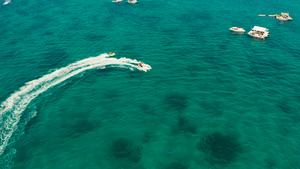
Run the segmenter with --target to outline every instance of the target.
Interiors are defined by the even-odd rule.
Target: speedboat
[[[135,0],[128,0],[127,2],[131,4],[135,4],[139,1]]]
[[[254,26],[251,31],[248,32],[248,35],[256,38],[263,39],[264,39],[270,35],[268,34],[270,34],[268,29],[263,27],[255,26]]]
[[[138,69],[147,71],[148,70],[153,68],[149,65],[141,62],[139,62],[137,66],[138,68]]]
[[[229,28],[229,30],[240,33],[244,33],[246,31],[242,28],[234,27],[230,27],[232,28]]]

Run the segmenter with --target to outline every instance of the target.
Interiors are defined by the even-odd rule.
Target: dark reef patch
[[[274,159],[268,158],[264,160],[265,163],[267,168],[271,169],[275,168],[279,168],[275,166],[277,166],[277,163]]]
[[[78,117],[74,118],[67,116],[62,116],[62,118],[57,121],[57,124],[50,124],[53,129],[58,131],[54,133],[60,137],[63,138],[71,137],[69,138],[77,138],[89,133],[90,132],[101,125],[98,121],[95,121],[91,120],[84,116],[88,114],[83,112],[81,113],[85,115],[81,115],[78,112]],[[75,116],[74,112],[73,115]],[[67,119],[69,120],[64,120]]]
[[[289,49],[291,50],[287,50],[287,52],[291,53],[293,56],[299,60],[300,60],[300,50],[298,49]]]
[[[285,113],[285,116],[291,118],[293,122],[298,123],[300,119],[300,114],[298,113],[300,109],[300,107],[296,99],[291,96],[292,97],[286,96],[288,97],[284,97],[279,101],[275,104],[279,109],[280,110],[284,113]],[[288,126],[283,126],[281,127],[285,128]],[[285,132],[284,132],[285,134],[287,133]]]
[[[72,123],[70,122],[65,123],[65,122],[66,121],[62,122],[61,129],[65,129],[61,131],[63,131],[64,132],[58,133],[60,137],[65,138],[63,137],[68,137],[75,138],[79,137],[90,132],[95,128],[96,128],[96,124],[95,124],[91,122],[87,119],[78,119],[75,123],[73,118],[72,122],[73,121]]]
[[[133,141],[124,138],[120,138],[116,140],[112,143],[111,149],[113,156],[118,159],[126,159],[128,160],[136,163],[140,161],[141,157],[141,147],[134,145]]]
[[[167,95],[164,101],[166,105],[167,105],[172,108],[176,110],[184,110],[188,105],[188,97],[185,95],[176,93],[172,93],[168,95]]]
[[[225,135],[221,133],[217,132],[211,134],[206,136],[197,144],[197,148],[205,153],[206,153],[208,162],[213,165],[216,164],[222,164],[226,165],[234,161],[238,154],[241,153],[242,149],[242,145],[238,142],[237,138],[231,135]]]
[[[174,133],[179,133],[177,132],[181,133],[190,134],[195,134],[197,133],[197,129],[195,125],[191,123],[188,119],[182,116],[179,116],[178,119],[177,124],[173,129]]]
[[[104,98],[108,100],[114,100],[118,99],[121,95],[120,92],[115,89],[108,89],[110,90],[106,90],[105,93],[103,93]]]
[[[167,165],[166,169],[188,169],[188,167],[187,167],[182,164],[177,162],[175,162],[171,163],[168,167]]]
[[[145,132],[143,135],[143,139],[141,140],[145,143],[149,142],[153,136],[154,134],[151,132]]]
[[[153,115],[155,114],[155,111],[153,107],[151,107],[151,105],[145,103],[141,105],[140,106],[141,110],[146,114]]]
[[[88,120],[81,119],[83,120],[78,120],[77,123],[76,123],[71,126],[74,132],[74,136],[79,136],[83,134],[89,133],[90,132],[96,127],[93,123]]]

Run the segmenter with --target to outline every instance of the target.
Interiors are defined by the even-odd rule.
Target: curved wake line
[[[34,99],[40,94],[46,91],[50,88],[86,70],[98,68],[104,68],[108,65],[115,65],[124,68],[136,68],[140,70],[147,71],[147,70],[140,69],[137,65],[138,61],[125,58],[115,59],[117,58],[109,58],[107,54],[102,54],[96,57],[92,57],[78,61],[67,66],[59,69],[38,79],[28,82],[22,87],[8,98],[1,104],[0,113],[0,155],[4,152],[9,140],[13,133],[17,128],[22,113],[33,99]]]

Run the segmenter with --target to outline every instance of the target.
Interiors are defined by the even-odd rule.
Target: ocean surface
[[[300,1],[262,0],[214,0],[210,1],[196,0],[181,1],[177,0],[165,1],[141,0],[135,6],[125,2],[113,3],[109,0],[6,0],[8,5],[1,5],[6,1],[0,0],[0,169],[99,169],[276,169],[300,169],[300,13]],[[246,33],[255,25],[270,29],[270,36],[263,41],[249,37]],[[258,14],[279,14],[287,11],[295,21],[282,22],[270,17],[259,17]],[[242,27],[247,31],[243,34],[232,33],[227,29],[233,26]],[[138,69],[137,64],[140,60],[153,68],[147,71]],[[116,56],[108,57],[108,52],[115,52]]]

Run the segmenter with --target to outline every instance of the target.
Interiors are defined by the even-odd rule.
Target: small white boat
[[[263,39],[264,39],[270,35],[268,34],[270,34],[268,29],[263,27],[255,26],[254,26],[251,31],[248,32],[248,35],[256,38]]]
[[[149,65],[141,62],[139,62],[137,66],[138,68],[138,69],[146,71],[151,69],[153,68]]]
[[[246,31],[242,28],[234,27],[230,27],[232,28],[229,28],[229,30],[240,33],[244,33]]]
[[[122,0],[116,0],[111,2],[117,2],[118,3],[124,1]]]
[[[128,0],[127,2],[131,4],[135,4],[139,1],[135,0]]]
[[[2,4],[5,5],[6,5],[10,3],[12,1],[10,0],[4,0],[6,1]]]

